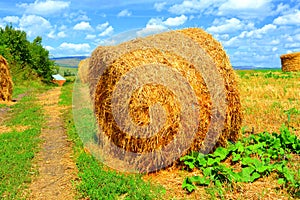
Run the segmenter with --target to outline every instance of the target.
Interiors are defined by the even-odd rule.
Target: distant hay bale
[[[286,72],[299,71],[300,71],[300,52],[295,52],[293,53],[285,54],[280,56],[281,59],[282,71]]]
[[[225,115],[222,124],[214,124],[214,126],[220,126],[221,130],[214,135],[210,142],[215,144],[213,139],[217,139],[217,145],[225,146],[228,140],[237,141],[242,120],[242,115],[240,99],[235,74],[228,57],[220,44],[209,34],[198,28],[190,28],[153,35],[125,42],[115,46],[106,47],[100,46],[92,53],[90,61],[89,81],[90,93],[94,101],[95,114],[103,135],[99,138],[106,137],[108,141],[113,143],[126,152],[145,153],[153,153],[156,149],[160,149],[177,138],[178,131],[189,124],[182,125],[181,114],[184,110],[177,96],[184,90],[180,87],[187,85],[194,91],[189,95],[183,96],[186,101],[191,102],[192,94],[195,95],[198,108],[199,116],[195,137],[185,139],[191,144],[187,152],[179,152],[183,155],[191,151],[198,151],[202,149],[212,150],[205,146],[204,141],[211,123],[217,116],[213,102],[223,101],[222,98],[213,97],[210,93],[214,84],[222,86],[214,92],[224,92],[224,97],[226,101]],[[141,127],[147,126],[155,120],[150,118],[155,115],[155,109],[151,110],[151,106],[158,102],[167,113],[165,123],[161,129],[153,136],[145,138],[129,135],[120,128],[113,115],[115,107],[112,102],[115,98],[117,102],[119,96],[126,95],[129,85],[118,85],[119,82],[129,80],[137,83],[141,80],[150,80],[160,77],[165,86],[159,82],[151,84],[147,83],[134,90],[128,100],[129,116],[134,123]],[[168,158],[157,156],[148,163],[156,163],[156,166],[165,164]],[[169,150],[168,156],[172,158],[173,152],[177,152],[179,148],[176,142]],[[137,158],[136,166],[143,171],[151,171],[154,166],[140,166]],[[200,58],[202,71],[198,71],[196,64]],[[123,119],[125,127],[130,128],[128,119]],[[132,75],[125,76],[129,73],[137,73],[140,77]],[[212,78],[220,76],[220,82]],[[179,74],[184,77],[185,82],[179,78]],[[162,65],[165,69],[165,73],[161,73]],[[204,71],[210,72],[206,74],[200,74]],[[121,157],[120,152],[116,156]],[[123,89],[117,90],[118,86]]]
[[[12,99],[12,89],[13,85],[12,80],[10,73],[8,64],[4,57],[3,58],[0,54],[0,101],[11,101]]]
[[[78,65],[78,75],[80,79],[81,83],[87,83],[88,81],[89,64],[89,62],[90,58],[86,58],[86,59],[81,60]]]

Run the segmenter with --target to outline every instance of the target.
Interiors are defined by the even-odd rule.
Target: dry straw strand
[[[300,71],[300,52],[295,52],[293,53],[285,54],[280,56],[281,59],[282,71],[286,72],[299,71]]]
[[[6,60],[3,56],[0,55],[0,101],[12,101],[12,94],[13,84],[12,79],[10,73],[8,64]]]
[[[220,131],[217,145],[223,146],[227,144],[227,140],[236,141],[239,137],[239,131],[242,119],[242,114],[239,94],[234,70],[233,70],[228,57],[221,44],[215,40],[212,36],[201,29],[197,28],[186,29],[162,33],[144,38],[140,38],[113,46],[107,47],[99,46],[92,54],[90,61],[88,81],[90,86],[90,94],[94,100],[94,104],[96,117],[104,135],[100,136],[108,138],[108,141],[113,143],[126,151],[139,153],[152,152],[168,144],[177,137],[176,135],[181,126],[179,117],[182,108],[176,99],[176,95],[166,87],[159,85],[145,85],[133,92],[129,102],[129,106],[130,116],[135,123],[141,126],[149,124],[151,120],[149,119],[150,106],[156,103],[160,103],[167,112],[167,119],[165,125],[155,136],[147,138],[140,138],[129,136],[119,128],[114,120],[111,102],[113,93],[116,85],[122,76],[140,66],[151,65],[162,65],[175,71],[183,76],[195,93],[199,107],[199,119],[198,130],[195,136],[192,140],[189,150],[181,154],[185,154],[192,150],[196,151],[203,148],[203,142],[208,130],[212,115],[212,100],[207,84],[203,78],[203,74],[196,70],[195,63],[191,63],[186,57],[176,54],[176,51],[172,51],[167,49],[162,49],[161,44],[166,42],[170,49],[175,48],[179,51],[185,51],[188,46],[199,45],[202,49],[200,52],[192,51],[194,55],[189,55],[203,58],[203,67],[207,67],[207,70],[211,70],[211,75],[218,73],[222,79],[225,95],[227,105],[225,118],[222,131]],[[178,41],[175,42],[180,34],[194,43],[192,44],[182,41],[182,45],[178,45]],[[174,87],[179,83],[170,78],[166,82]],[[157,163],[165,163],[164,158],[160,158],[156,155],[155,159]],[[174,149],[169,149],[169,156],[172,157],[172,150],[177,152],[178,146],[174,145]],[[155,72],[155,68],[148,70],[150,74]],[[161,74],[167,79],[169,75]],[[211,68],[217,67],[217,72]],[[151,169],[151,166],[147,166],[147,170]],[[147,77],[146,73],[141,76]],[[119,158],[123,155],[117,154]]]

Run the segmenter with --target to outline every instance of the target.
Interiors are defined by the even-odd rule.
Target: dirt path
[[[71,143],[67,141],[67,136],[64,129],[61,114],[62,107],[58,105],[61,88],[57,87],[41,95],[39,99],[40,102],[43,107],[44,112],[46,116],[46,123],[43,129],[40,137],[44,142],[41,146],[41,150],[36,157],[37,162],[35,167],[39,169],[39,173],[37,177],[33,179],[33,181],[29,188],[31,192],[29,199],[39,199],[37,200],[45,199],[49,200],[51,199],[60,200],[58,199],[70,200],[75,198],[75,192],[71,181],[76,179],[76,166],[71,157],[72,148]]]

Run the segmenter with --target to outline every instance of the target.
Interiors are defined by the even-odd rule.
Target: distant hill
[[[80,61],[86,58],[88,58],[88,56],[70,56],[68,57],[61,57],[51,58],[55,63],[57,65],[61,67],[77,68]]]
[[[281,68],[277,68],[273,67],[271,68],[263,67],[249,66],[248,66],[233,66],[233,69],[240,70],[270,70],[279,69]]]

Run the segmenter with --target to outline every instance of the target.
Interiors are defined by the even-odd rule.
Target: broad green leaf
[[[279,178],[278,180],[278,184],[285,184],[286,182],[284,178]]]
[[[251,177],[250,181],[253,182],[257,179],[261,177],[261,175],[259,174],[260,173],[254,172]]]
[[[196,187],[192,182],[188,176],[184,181],[182,185],[182,188],[187,190],[187,191],[191,193],[192,192],[196,189]]]
[[[220,147],[218,147],[213,154],[214,157],[218,157],[222,160],[224,160],[227,156],[229,153],[229,152],[226,148]]]
[[[241,159],[241,155],[234,152],[232,154],[232,161],[235,162],[239,161]]]
[[[210,184],[210,180],[204,177],[196,176],[194,176],[189,179],[193,182],[192,183],[199,185],[209,185]]]

